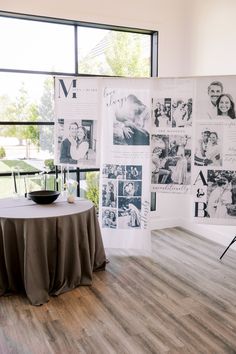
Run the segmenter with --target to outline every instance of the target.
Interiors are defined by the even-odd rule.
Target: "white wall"
[[[235,44],[236,38],[236,0],[189,0],[192,4],[192,12],[191,16],[192,20],[191,29],[191,49],[190,51],[192,56],[191,63],[191,70],[192,75],[236,75],[236,48]]]
[[[92,22],[140,28],[145,28],[159,31],[159,77],[175,77],[201,75],[217,75],[236,74],[236,0],[147,0],[143,1],[131,0],[121,0],[117,1],[105,0],[69,0],[65,1],[59,0],[0,0],[0,10],[14,12]],[[180,223],[189,228],[216,240],[226,245],[234,234],[234,228],[221,226],[199,226],[191,224],[191,200],[189,196],[172,196],[164,194],[159,196],[157,203],[159,216],[152,219],[153,227],[159,227],[174,226]],[[188,220],[184,222],[184,218]]]

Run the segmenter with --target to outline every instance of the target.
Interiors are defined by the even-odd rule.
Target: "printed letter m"
[[[65,84],[63,79],[59,79],[59,92],[58,97],[61,98],[61,93],[62,91],[64,95],[67,99],[68,93],[69,95],[71,88],[72,90],[72,98],[76,98],[76,79],[73,79],[70,84],[68,88],[68,90]]]

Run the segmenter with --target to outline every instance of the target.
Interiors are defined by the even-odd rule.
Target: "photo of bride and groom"
[[[219,132],[214,128],[217,128],[213,126],[212,129],[210,129],[206,127],[202,129],[199,139],[196,141],[196,145],[194,158],[194,162],[195,166],[221,166],[222,164],[222,147],[221,140],[219,134]]]

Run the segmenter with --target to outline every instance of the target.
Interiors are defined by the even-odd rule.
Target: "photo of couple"
[[[152,169],[151,184],[169,184],[188,185],[190,184],[191,162],[191,137],[187,135],[152,135]]]
[[[225,119],[228,121],[232,120],[236,118],[235,105],[236,94],[235,85],[230,77],[228,79],[219,77],[220,78],[212,78],[212,80],[208,78],[199,80],[197,90],[198,94],[197,101],[201,103],[196,109],[196,113],[197,119],[216,119],[220,120]]]
[[[57,156],[59,164],[76,165],[80,164],[86,161],[88,165],[89,160],[93,160],[94,164],[96,157],[95,158],[96,146],[96,139],[94,139],[95,123],[94,121],[82,120],[70,120],[58,119],[56,128],[57,136],[57,149],[58,153]]]
[[[192,125],[192,98],[186,99],[181,99],[165,98],[163,99],[153,99],[154,110],[153,110],[154,126],[160,128],[166,128],[170,127],[175,128],[179,128],[188,127]]]
[[[150,135],[148,129],[149,124],[150,120],[150,112],[148,108],[135,94],[130,94],[118,100],[115,106],[113,128],[113,145],[149,145],[149,139]]]
[[[123,181],[119,181],[118,188],[118,192],[119,196],[141,196],[142,192],[142,182],[140,181],[128,181],[130,182]]]
[[[105,207],[111,207],[115,208],[116,206],[117,195],[116,184],[114,181],[106,181],[104,178],[102,188],[102,206]]]
[[[205,128],[203,128],[199,139],[197,140],[195,150],[194,161],[194,165],[197,166],[221,166],[222,164],[222,147],[221,140],[219,136],[219,134],[216,130],[216,127],[211,127],[214,129],[212,130],[208,129],[206,126]]]
[[[175,128],[181,128],[189,126],[193,125],[192,124],[192,98],[188,98],[190,99],[180,99],[172,100],[172,127]]]
[[[221,170],[208,170],[207,180],[208,184],[207,191],[207,209],[208,217],[213,218],[223,218],[236,217],[236,188],[235,190],[236,182],[236,175],[235,171]]]
[[[111,228],[115,229],[117,226],[117,220],[116,211],[111,209],[104,209],[106,208],[102,209],[102,227],[107,228]]]

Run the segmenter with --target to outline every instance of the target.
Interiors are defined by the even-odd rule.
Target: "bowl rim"
[[[30,196],[42,197],[59,196],[60,194],[60,192],[59,191],[49,190],[36,190],[38,191],[34,191],[28,192],[29,197]]]

